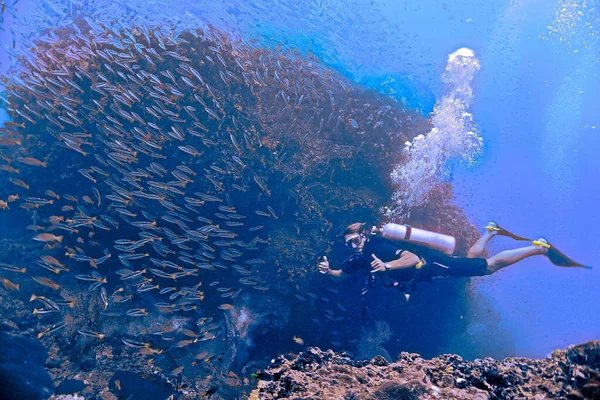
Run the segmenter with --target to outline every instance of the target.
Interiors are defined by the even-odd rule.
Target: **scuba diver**
[[[438,277],[453,277],[457,278],[489,275],[529,257],[537,255],[546,255],[553,264],[565,267],[579,267],[590,268],[574,261],[559,251],[544,238],[532,241],[531,245],[511,250],[503,251],[489,258],[482,258],[487,243],[497,235],[506,236],[519,241],[531,241],[530,239],[518,236],[502,228],[494,222],[489,222],[484,233],[469,250],[466,257],[451,256],[457,243],[454,237],[412,227],[408,225],[388,224],[379,229],[375,227],[368,231],[365,223],[353,223],[344,230],[344,241],[347,248],[353,250],[353,254],[343,262],[340,269],[331,269],[326,256],[317,264],[320,273],[338,277],[344,274],[353,274],[362,270],[365,274],[367,287],[363,291],[375,286],[375,276],[382,276],[386,287],[395,287],[401,290],[408,301],[415,283],[431,280]]]

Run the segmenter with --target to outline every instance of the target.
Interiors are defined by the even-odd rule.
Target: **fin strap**
[[[535,240],[531,243],[534,245],[547,248],[549,249],[551,246],[547,243],[541,241]]]

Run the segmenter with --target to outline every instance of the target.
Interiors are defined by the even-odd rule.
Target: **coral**
[[[419,400],[420,396],[421,395],[427,392],[425,385],[418,381],[413,381],[405,383],[397,380],[391,380],[383,383],[373,393],[374,398],[381,400]]]
[[[360,340],[358,344],[358,352],[356,358],[360,360],[365,359],[370,359],[376,356],[382,356],[389,361],[391,360],[389,353],[381,346],[390,339],[393,333],[388,323],[384,321],[377,321],[374,327],[367,329],[363,328]]]

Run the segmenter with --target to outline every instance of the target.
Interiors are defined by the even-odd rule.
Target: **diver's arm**
[[[373,259],[371,263],[372,273],[377,272],[384,272],[388,270],[385,264],[389,264],[390,266],[389,270],[396,270],[400,269],[411,268],[421,261],[420,260],[419,257],[414,254],[407,251],[403,251],[400,257],[387,263],[378,258],[373,254],[371,255]]]
[[[421,261],[419,257],[413,253],[407,251],[403,251],[400,257],[396,260],[389,262],[391,266],[390,270],[396,270],[400,269],[411,268]]]
[[[324,256],[321,262],[318,263],[319,272],[323,273],[324,274],[331,275],[336,277],[340,277],[342,275],[342,271],[341,269],[337,270],[332,270],[329,266],[329,261],[328,261],[326,256]]]

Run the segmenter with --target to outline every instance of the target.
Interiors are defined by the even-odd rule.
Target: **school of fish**
[[[348,168],[353,157],[366,149],[364,137],[357,135],[367,124],[351,112],[355,99],[343,97],[351,90],[348,83],[315,63],[296,54],[256,49],[246,41],[235,41],[216,29],[177,32],[167,26],[107,27],[85,16],[65,28],[50,30],[36,40],[26,44],[27,52],[12,55],[20,61],[2,82],[5,94],[2,99],[12,119],[0,129],[0,213],[11,213],[11,223],[27,229],[40,254],[30,266],[0,259],[0,281],[8,291],[27,291],[32,313],[39,318],[38,340],[77,334],[98,342],[117,335],[123,345],[152,362],[174,349],[185,348],[198,353],[192,365],[210,366],[214,371],[226,352],[203,347],[203,342],[228,341],[228,315],[245,296],[269,296],[275,267],[263,256],[273,242],[268,233],[292,204],[303,211],[289,228],[299,236],[312,224],[322,224],[318,231],[327,234],[333,225],[324,218],[314,192]],[[398,111],[375,103],[367,123],[379,128]],[[322,140],[326,132],[353,133],[345,146]],[[325,320],[343,321],[344,306],[339,303],[324,313]],[[114,328],[145,318],[134,333]],[[306,292],[295,296],[304,303],[307,296],[329,303],[329,298]],[[347,161],[332,166],[320,155],[327,153]],[[303,255],[310,258],[323,248],[323,242]],[[173,377],[184,373],[183,364],[170,372]],[[384,146],[376,146],[368,151],[384,151]],[[284,149],[304,149],[292,154]],[[399,133],[396,142],[407,139]],[[103,318],[86,317],[95,313]]]

